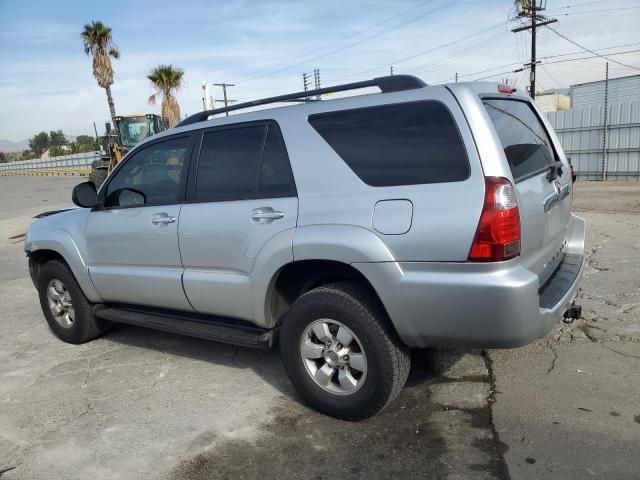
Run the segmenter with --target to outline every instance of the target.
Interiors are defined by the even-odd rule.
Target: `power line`
[[[412,22],[422,18],[449,6],[453,5],[454,1],[449,1],[442,5],[432,9],[422,14],[399,23],[374,34],[357,40],[353,42],[330,51],[313,57],[307,58],[291,65],[272,71],[263,75],[259,75],[247,78],[236,83],[241,83],[285,71],[334,54],[338,53],[367,41]]]
[[[595,58],[603,58],[607,60],[615,63],[619,63],[614,60],[611,60],[609,57],[613,56],[626,54],[640,52],[640,49],[633,49],[635,50],[630,50],[622,52],[617,52],[608,54],[608,57],[602,57],[604,56],[598,54],[590,56],[578,58],[567,59],[550,62],[546,62],[545,65],[570,62],[575,61],[585,60]]]
[[[621,11],[640,8],[640,6],[627,6],[625,7],[614,8],[606,9],[600,9],[596,10],[580,11],[576,12],[572,11],[567,13],[556,13],[553,15],[560,16],[568,16],[584,14],[598,13],[602,12]]]
[[[458,74],[458,79],[472,77],[476,75],[519,65],[518,62],[511,63],[502,65],[491,68],[473,72],[472,73]],[[545,62],[544,65],[548,65],[562,63],[599,58],[599,55],[593,55],[591,56],[559,60],[551,62]],[[484,77],[471,79],[477,81],[509,73],[516,73],[527,70],[527,68],[512,70],[507,70],[502,72],[489,75]],[[626,54],[640,52],[640,49],[631,50],[620,52],[616,52],[608,54],[609,56],[613,56]],[[443,83],[454,79],[452,78],[447,78],[447,79],[435,82],[433,83]],[[603,49],[609,49],[615,47],[607,47]],[[553,58],[551,57],[542,57],[545,58]]]
[[[504,25],[504,21],[500,23],[455,40],[450,41],[406,57],[392,60],[384,64],[358,72],[349,77],[356,76],[371,72],[386,67],[391,64],[395,65],[432,52],[475,37],[482,34]]]
[[[627,47],[640,45],[640,41],[639,43],[625,44],[612,46],[608,47],[604,47],[599,49],[594,49],[594,51],[599,52],[605,50],[609,50],[617,48],[623,48]],[[569,52],[561,54],[539,57],[540,60],[542,60],[559,57],[579,54],[582,53],[582,49],[581,51]]]
[[[426,0],[417,5],[405,10],[402,12],[370,26],[360,31],[348,35],[312,50],[303,54],[302,53],[294,56],[296,58],[303,56],[305,57],[309,55],[320,51],[354,37],[358,36],[379,26],[383,25],[412,11],[416,10],[433,1],[434,0]],[[246,77],[242,78],[238,83],[243,82],[257,74],[269,71],[280,66],[288,64],[291,61],[287,60],[275,64],[268,67],[249,72]]]
[[[470,48],[466,47],[459,51],[449,55],[446,55],[434,61],[424,64],[410,67],[413,71],[418,70],[430,70],[434,67],[444,65],[456,60],[466,57],[495,43],[496,40],[507,32],[501,32],[496,35],[490,37],[478,43],[473,47]]]
[[[631,69],[640,70],[640,68],[619,62],[618,61],[609,59],[607,56],[596,53],[596,51],[587,48],[570,39],[564,35],[552,28],[547,26],[547,28],[553,32],[557,35],[571,43],[584,50],[597,56],[612,62]]]
[[[544,65],[541,65],[541,68],[552,81],[557,85],[562,88],[563,86],[561,83],[556,80],[554,76],[550,74],[550,72],[546,69]]]

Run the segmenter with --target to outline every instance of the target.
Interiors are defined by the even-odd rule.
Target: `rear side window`
[[[514,100],[488,99],[483,102],[501,142],[515,181],[522,179],[541,171],[555,162],[556,158],[551,142],[540,121],[528,103]]]
[[[324,113],[309,116],[309,121],[312,126],[345,162],[362,181],[372,186],[395,186],[462,181],[469,177],[469,165],[465,149],[455,122],[449,111],[442,103],[434,101],[422,101]]]
[[[196,177],[195,196],[197,201],[216,201],[295,196],[295,188],[289,162],[279,129],[273,124],[264,125],[244,126],[210,131],[204,134],[198,164]]]
[[[259,188],[261,197],[280,197],[295,196],[296,192],[289,161],[279,129],[273,125],[269,125],[265,141],[260,178],[260,184]]]
[[[196,181],[196,200],[201,201],[228,200],[232,199],[255,198],[258,193],[258,182],[260,165],[265,129],[264,125],[234,129],[226,129],[204,133],[198,166]]]

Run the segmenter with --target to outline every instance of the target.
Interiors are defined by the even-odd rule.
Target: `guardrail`
[[[44,158],[18,161],[0,164],[0,175],[53,175],[57,174],[62,175],[79,175],[86,174],[90,172],[92,162],[100,158],[100,154],[96,151],[48,158]]]

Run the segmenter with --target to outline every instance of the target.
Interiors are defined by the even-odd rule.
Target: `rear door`
[[[205,130],[202,135],[199,157],[191,172],[188,189],[188,202],[182,208],[178,233],[184,270],[183,283],[186,294],[193,308],[198,312],[252,320],[251,285],[250,278],[256,258],[263,246],[273,237],[280,234],[288,235],[292,239],[297,220],[298,200],[289,161],[280,131],[275,122],[254,122]]]
[[[571,177],[568,165],[561,162],[561,158],[547,131],[537,112],[527,100],[496,98],[484,98],[483,103],[501,142],[514,179],[518,197],[521,221],[521,260],[526,267],[539,275],[542,284],[548,278],[562,259],[566,235],[571,213]]]

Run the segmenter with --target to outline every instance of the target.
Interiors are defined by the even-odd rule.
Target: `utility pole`
[[[558,21],[557,20],[538,13],[546,9],[546,0],[516,0],[515,4],[516,8],[516,17],[527,23],[523,26],[512,29],[511,32],[516,33],[527,30],[531,30],[532,39],[531,42],[531,61],[523,66],[530,67],[530,83],[529,92],[532,99],[535,99],[536,69],[537,62],[536,51],[536,33],[538,28]]]
[[[206,110],[210,110],[214,108],[214,104],[213,97],[210,95],[208,83],[205,80],[202,84],[203,95],[202,99],[203,103],[203,109]]]
[[[223,98],[224,106],[227,107],[230,102],[234,102],[236,100],[232,100],[228,99],[227,92],[227,87],[231,87],[236,85],[234,84],[223,83],[225,82],[221,83],[215,83],[212,85],[217,86],[221,86],[223,89]],[[228,112],[225,112],[225,115],[228,116]]]
[[[390,75],[393,76],[394,74],[394,68],[392,64],[390,67]]]
[[[458,72],[456,72],[455,75],[455,83],[459,82],[458,81]]]
[[[314,83],[315,89],[319,89],[321,88],[320,75],[320,69],[318,68],[314,68]],[[321,95],[317,95],[315,100],[321,100]]]
[[[602,180],[605,181],[607,180],[607,173],[608,163],[607,152],[608,130],[608,83],[609,77],[608,73],[609,71],[608,62],[606,62],[605,73],[605,79],[604,102],[604,106],[603,133],[602,145],[603,159],[603,169]]]
[[[303,88],[305,92],[308,91],[309,83],[309,74],[305,73],[302,74],[303,80]],[[305,101],[307,101],[308,102],[310,100],[309,97],[305,97]]]

